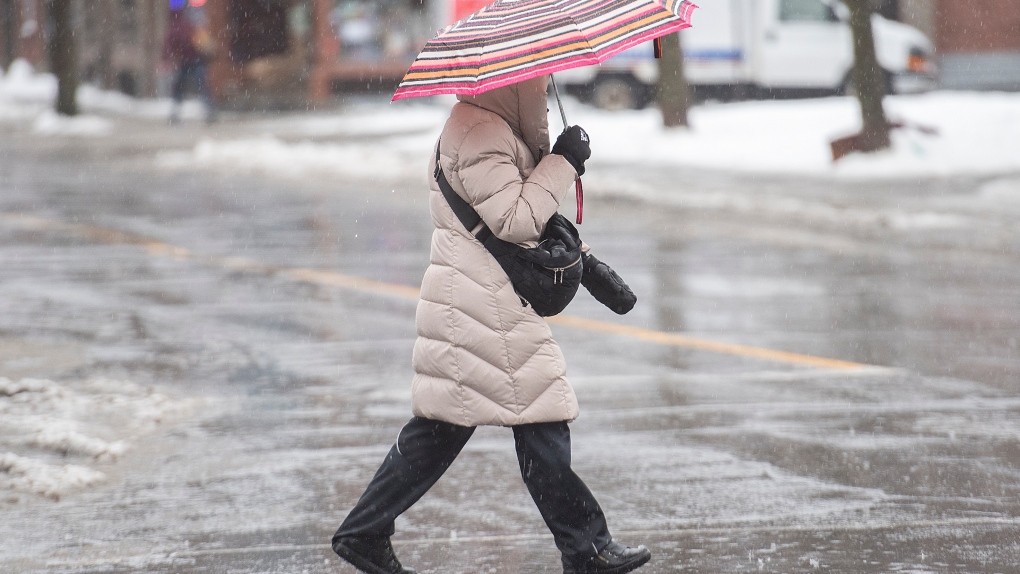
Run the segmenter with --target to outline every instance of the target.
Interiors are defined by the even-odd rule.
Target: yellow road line
[[[549,323],[593,331],[629,337],[662,345],[686,348],[759,359],[775,362],[832,369],[851,369],[870,368],[870,365],[750,346],[696,338],[680,334],[653,330],[567,315],[559,315],[548,319]]]
[[[196,261],[232,270],[262,273],[286,278],[295,281],[354,290],[375,295],[382,295],[408,300],[418,300],[419,288],[367,279],[335,272],[307,268],[274,266],[243,258],[200,255],[187,249],[119,230],[87,224],[69,223],[21,214],[0,212],[0,220],[23,228],[67,232],[104,243],[139,245],[153,255],[178,260]],[[566,315],[559,315],[547,319],[551,324],[590,331],[628,337],[661,345],[750,358],[792,365],[845,370],[872,368],[871,365],[704,339],[673,333]]]

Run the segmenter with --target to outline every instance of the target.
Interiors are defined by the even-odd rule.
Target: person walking
[[[197,26],[188,15],[184,7],[170,9],[168,26],[163,45],[163,59],[174,66],[174,76],[171,86],[172,106],[169,120],[172,125],[180,121],[180,111],[183,102],[186,85],[189,80],[193,82],[206,108],[206,121],[211,124],[216,118],[215,102],[209,87],[206,71],[207,60],[212,56],[213,47],[212,38],[204,27]]]
[[[569,423],[579,415],[578,401],[566,376],[566,362],[545,320],[517,295],[508,277],[486,248],[461,224],[433,177],[428,201],[434,225],[430,264],[424,275],[416,316],[417,338],[413,349],[412,417],[402,429],[378,471],[330,541],[335,553],[367,574],[415,574],[399,562],[390,544],[395,519],[424,495],[448,469],[478,425],[511,427],[522,477],[560,552],[564,574],[623,574],[644,565],[652,556],[645,546],[628,547],[612,539],[603,510],[590,490],[571,468]],[[591,153],[587,133],[577,125],[562,133],[550,151],[547,111],[548,75],[473,96],[459,96],[439,139],[429,174],[435,176],[442,170],[454,191],[474,208],[495,235],[508,242],[534,246]],[[625,283],[585,248],[582,284],[599,300],[620,314],[629,311],[637,300]]]

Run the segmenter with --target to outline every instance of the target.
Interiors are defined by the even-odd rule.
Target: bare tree
[[[683,56],[679,33],[672,33],[660,38],[661,56],[658,61],[659,73],[659,79],[657,89],[657,98],[663,118],[664,127],[688,127],[688,111],[690,104],[690,90],[684,74],[683,63]]]
[[[58,80],[58,91],[56,105],[56,111],[61,114],[72,116],[78,113],[76,98],[78,82],[78,73],[77,50],[73,27],[73,0],[51,0],[49,4],[50,15],[53,25],[53,30],[49,45],[50,57],[52,70]]]
[[[0,62],[0,69],[6,70],[14,60],[15,54],[15,23],[16,11],[15,0],[0,0],[0,22],[2,22],[2,29],[0,29],[0,35],[3,39],[4,45],[0,47],[4,56]]]
[[[116,0],[90,0],[95,5],[92,9],[98,11],[99,15],[98,22],[100,36],[98,40],[99,50],[97,61],[97,74],[100,84],[104,89],[111,90],[116,88],[116,74],[113,63],[113,57],[117,35],[117,9]]]
[[[886,91],[886,81],[885,74],[877,60],[871,18],[877,6],[871,0],[843,0],[849,11],[854,47],[854,58],[853,79],[861,111],[863,128],[854,146],[856,151],[869,152],[890,148],[890,126],[885,114],[882,101]]]

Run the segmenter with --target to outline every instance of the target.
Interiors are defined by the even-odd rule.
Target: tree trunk
[[[3,57],[0,61],[0,70],[7,70],[10,65],[13,61],[15,56],[15,19],[16,15],[15,4],[15,0],[0,0],[0,22],[2,22],[2,29],[0,29],[0,35],[3,39],[3,46],[0,48],[3,52]]]
[[[158,0],[140,0],[141,8],[142,54],[142,85],[141,94],[145,97],[155,97],[157,93],[157,86],[158,46],[158,39],[160,35],[159,17],[157,13],[157,5],[161,6],[165,3]]]
[[[663,118],[663,126],[668,127],[688,127],[688,111],[690,104],[690,90],[683,71],[683,56],[679,33],[672,33],[660,38],[661,44],[661,57],[658,61],[659,71],[659,82],[657,88],[657,97]]]
[[[99,26],[100,26],[99,51],[97,66],[97,73],[100,84],[106,90],[116,89],[116,73],[113,63],[113,58],[117,36],[119,31],[117,24],[117,7],[114,0],[90,0],[95,3],[94,9],[100,11]]]
[[[891,144],[889,133],[890,129],[883,107],[882,101],[886,91],[886,83],[885,74],[877,60],[871,21],[874,6],[871,0],[846,0],[845,3],[850,12],[850,21],[854,45],[854,63],[853,76],[861,111],[863,128],[861,133],[859,151],[871,152],[889,148]]]
[[[78,82],[77,53],[73,27],[73,0],[50,0],[50,14],[53,25],[52,37],[50,41],[50,55],[52,70],[58,81],[58,91],[56,105],[56,111],[63,115],[73,116],[78,113],[76,98]]]

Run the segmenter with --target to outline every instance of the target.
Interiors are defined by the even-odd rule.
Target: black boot
[[[597,554],[583,559],[569,566],[565,565],[563,574],[624,574],[632,571],[650,561],[651,553],[645,546],[641,545],[635,548],[625,546],[614,541],[612,541]]]
[[[340,537],[333,542],[332,547],[335,553],[361,571],[370,574],[417,574],[413,569],[403,567],[395,556],[388,536],[358,537]]]

